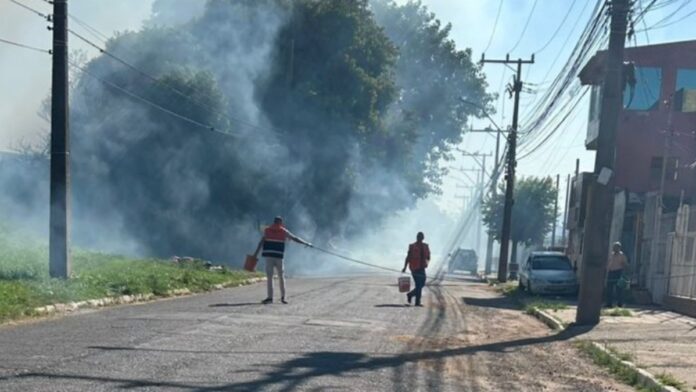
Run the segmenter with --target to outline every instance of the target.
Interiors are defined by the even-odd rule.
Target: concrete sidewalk
[[[586,334],[581,335],[576,339],[589,340],[604,344],[620,353],[630,354],[636,364],[656,376],[667,373],[688,386],[687,391],[696,391],[696,319],[657,308],[644,308],[628,307],[632,316],[614,316],[602,315],[600,324]],[[567,309],[546,311],[567,325],[575,320],[576,307],[571,305]],[[604,314],[613,310],[605,310]]]

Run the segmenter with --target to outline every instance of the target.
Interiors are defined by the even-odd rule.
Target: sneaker
[[[423,307],[423,305],[419,303],[415,304],[416,307]]]
[[[412,303],[413,296],[411,295],[413,294],[407,293],[407,301],[409,305]]]
[[[281,299],[281,303],[285,304],[289,304],[288,303],[283,296]]]
[[[273,301],[273,299],[271,298],[267,298],[260,303],[265,304],[271,304]]]

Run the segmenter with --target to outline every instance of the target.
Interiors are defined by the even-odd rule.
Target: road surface
[[[265,283],[189,297],[89,311],[43,321],[0,327],[0,391],[97,391],[122,390],[173,391],[489,391],[629,391],[579,355],[568,338],[573,334],[554,335],[536,320],[524,314],[485,285],[469,281],[447,281],[426,290],[425,308],[404,307],[405,296],[398,294],[394,277],[348,277],[289,280],[289,304],[259,305],[265,295]]]

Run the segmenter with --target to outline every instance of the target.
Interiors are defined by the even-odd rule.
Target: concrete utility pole
[[[569,173],[567,176],[566,189],[565,202],[564,215],[562,227],[563,227],[562,234],[562,242],[563,246],[565,246],[567,251],[567,246],[566,235],[568,219],[569,218],[568,213],[570,205],[570,199],[571,177]]]
[[[69,120],[68,95],[69,91],[68,68],[68,0],[54,0],[53,22],[52,81],[51,134],[50,191],[50,222],[49,245],[49,268],[50,276],[56,278],[69,278],[71,270],[70,249],[70,175],[69,144]]]
[[[504,60],[487,60],[483,55],[480,63],[512,64],[517,63],[517,69],[513,84],[509,89],[509,93],[514,93],[514,103],[513,122],[512,127],[508,136],[508,151],[506,171],[506,188],[502,231],[501,235],[500,252],[498,272],[498,282],[507,282],[508,264],[508,258],[511,232],[512,212],[514,200],[514,187],[516,164],[516,151],[519,115],[519,100],[523,85],[521,78],[522,68],[522,64],[534,64],[534,55],[528,60],[516,59],[518,60],[511,60],[508,54]],[[511,268],[512,272],[516,273],[515,269]]]
[[[557,175],[556,182],[556,188],[557,194],[555,199],[554,208],[554,217],[552,231],[552,237],[551,246],[554,247],[556,246],[556,232],[557,228],[558,210],[558,202],[560,191],[560,175]]]
[[[491,156],[491,154],[485,154],[477,152],[471,153],[463,150],[459,150],[464,157],[471,157],[480,167],[480,174],[478,178],[478,184],[480,196],[480,206],[483,206],[483,201],[485,182],[485,178],[487,173],[486,168],[486,157]],[[483,228],[483,223],[481,209],[479,208],[476,215],[477,219],[476,245],[475,248],[477,252],[480,252],[480,246]],[[477,159],[481,157],[481,160]]]
[[[493,167],[490,178],[491,179],[489,192],[493,199],[497,194],[497,181],[499,173],[499,162],[500,140],[503,131],[496,126],[497,130],[489,129],[473,129],[467,130],[467,132],[482,133],[496,133],[496,137],[495,158]],[[492,266],[494,238],[489,232],[487,235],[487,241],[485,257],[485,265],[484,274],[489,275],[492,270]]]
[[[609,239],[614,199],[614,172],[616,130],[622,106],[622,73],[627,24],[627,16],[630,8],[629,0],[613,0],[610,5],[611,22],[609,46],[606,58],[606,68],[602,89],[602,102],[593,181],[589,185],[584,232],[584,242],[582,258],[581,281],[576,319],[578,325],[593,325],[598,324],[601,312],[609,249]]]

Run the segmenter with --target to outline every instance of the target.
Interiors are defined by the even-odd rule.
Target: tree
[[[554,220],[554,205],[557,195],[557,190],[551,177],[540,178],[536,177],[522,177],[515,187],[512,219],[511,240],[513,244],[512,255],[512,263],[516,262],[517,244],[522,243],[527,245],[536,244],[542,244],[545,237],[551,228]],[[502,229],[502,222],[504,203],[504,186],[501,185],[502,191],[492,197],[490,196],[485,200],[482,208],[484,223],[492,236],[499,241]]]
[[[76,243],[101,246],[94,238],[108,238],[108,249],[122,249],[123,238],[136,242],[129,250],[160,256],[189,254],[223,261],[243,252],[256,237],[256,223],[282,213],[298,232],[311,236],[315,243],[339,235],[349,236],[439,190],[442,163],[452,145],[460,142],[469,116],[481,114],[458,99],[462,96],[486,106],[490,100],[480,69],[472,63],[470,50],[457,50],[449,35],[449,27],[443,26],[417,2],[405,6],[385,2],[381,11],[366,0],[210,0],[188,20],[155,12],[153,21],[140,30],[119,33],[106,42],[106,51],[124,59],[134,67],[128,67],[105,54],[88,61],[71,94],[72,147]],[[406,42],[397,36],[402,30],[417,37]],[[202,123],[231,136],[210,132]],[[108,80],[106,85],[88,75]],[[148,101],[123,93],[124,89]]]

